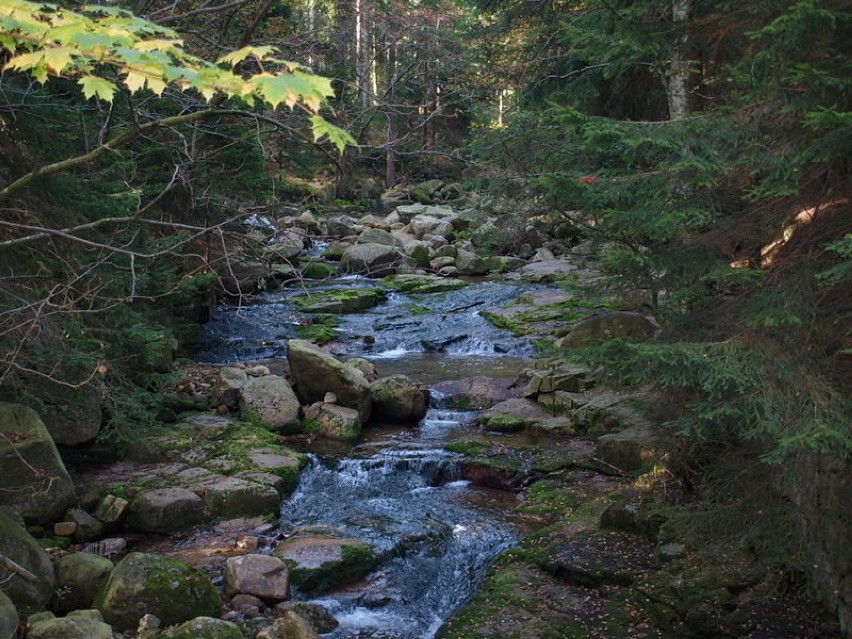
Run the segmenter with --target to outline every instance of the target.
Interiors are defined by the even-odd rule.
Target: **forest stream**
[[[474,413],[443,407],[440,393],[433,391],[427,416],[415,427],[368,427],[359,445],[302,445],[311,457],[294,494],[282,504],[278,533],[284,535],[296,528],[325,527],[368,542],[381,560],[379,568],[364,581],[312,600],[332,613],[341,624],[330,638],[380,637],[404,639],[429,639],[449,615],[469,599],[493,559],[516,543],[517,535],[508,516],[517,500],[513,494],[473,487],[460,478],[458,455],[444,450],[444,445],[469,431]],[[424,385],[468,376],[517,377],[533,350],[529,343],[489,324],[479,313],[482,308],[497,307],[514,300],[529,284],[482,280],[457,291],[414,297],[391,291],[386,301],[364,312],[343,315],[338,338],[329,348],[335,355],[369,357],[383,375],[404,374]],[[297,324],[305,320],[287,299],[304,291],[289,288],[286,292],[262,295],[242,307],[220,306],[205,328],[201,350],[195,356],[199,361],[220,364],[281,358]],[[323,284],[317,291],[376,285],[369,280],[354,277]],[[415,316],[407,310],[416,304],[422,310]],[[293,598],[310,597],[297,592]]]

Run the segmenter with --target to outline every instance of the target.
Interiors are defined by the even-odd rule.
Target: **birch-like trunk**
[[[372,51],[370,44],[369,21],[369,8],[366,0],[354,0],[354,18],[355,32],[354,36],[355,54],[355,68],[357,99],[362,108],[369,108],[372,102],[370,88],[370,78]]]
[[[671,61],[668,73],[667,94],[670,118],[674,120],[684,117],[688,111],[688,84],[689,74],[688,61],[686,56],[688,40],[687,28],[690,12],[690,0],[672,0],[672,16],[675,29],[682,32],[673,49]]]

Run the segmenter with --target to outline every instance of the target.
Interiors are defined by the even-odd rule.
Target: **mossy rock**
[[[406,274],[398,274],[385,277],[380,283],[389,288],[408,294],[431,294],[442,293],[457,290],[467,286],[467,282],[459,279],[442,277],[430,275]]]
[[[53,608],[59,612],[64,613],[80,609],[85,609],[91,606],[94,595],[102,583],[106,580],[113,569],[113,564],[109,559],[92,554],[79,552],[63,556],[55,562],[57,579],[56,590],[57,594],[54,599]]]
[[[324,262],[311,261],[306,263],[301,266],[301,271],[303,276],[308,279],[320,280],[332,277],[336,272],[336,267],[333,266]]]
[[[386,294],[382,289],[366,288],[349,288],[310,293],[293,298],[295,305],[302,311],[308,313],[352,313],[371,308],[378,305],[386,299]]]
[[[0,639],[13,639],[16,635],[19,622],[19,616],[14,604],[4,592],[0,589]]]
[[[524,430],[528,424],[528,420],[518,415],[510,413],[504,413],[485,417],[482,421],[482,425],[489,430],[504,433],[509,433],[518,432]]]
[[[115,568],[108,579],[101,587],[95,597],[94,606],[101,611],[107,622],[120,631],[135,630],[140,617],[149,613],[159,618],[164,625],[178,624],[200,616],[217,617],[222,609],[219,595],[207,575],[179,561],[161,556],[142,553],[129,553]]]
[[[162,639],[244,639],[245,635],[236,624],[225,620],[208,617],[197,617],[167,630],[163,634]]]
[[[374,567],[377,562],[376,555],[369,545],[357,539],[341,538],[320,534],[300,534],[286,540],[277,546],[273,554],[285,562],[290,570],[291,583],[309,592],[323,592],[352,580],[360,578]]]

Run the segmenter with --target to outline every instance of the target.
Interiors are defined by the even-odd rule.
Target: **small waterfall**
[[[329,639],[365,639],[371,637],[406,639],[431,639],[445,619],[470,597],[493,559],[515,544],[515,536],[499,515],[469,506],[470,491],[467,482],[461,481],[459,457],[431,444],[446,440],[446,433],[472,414],[431,407],[418,429],[405,438],[387,443],[361,457],[369,446],[357,447],[351,456],[339,460],[311,456],[309,466],[302,473],[297,491],[282,505],[281,528],[285,533],[305,526],[332,526],[343,535],[367,541],[382,562],[360,595],[348,589],[340,597],[333,592],[312,601],[331,611],[341,624]]]

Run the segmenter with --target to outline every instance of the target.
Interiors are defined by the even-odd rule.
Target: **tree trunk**
[[[385,182],[388,189],[392,188],[396,183],[396,157],[395,148],[397,132],[397,107],[395,103],[396,85],[398,81],[397,48],[396,42],[392,42],[388,49],[387,66],[388,89],[386,93],[386,103],[390,106],[387,110],[387,140],[385,168]]]
[[[688,85],[689,71],[686,50],[688,39],[687,28],[690,12],[690,0],[672,0],[672,15],[674,28],[683,33],[678,38],[673,49],[671,61],[668,74],[667,93],[670,120],[680,119],[688,113]]]

